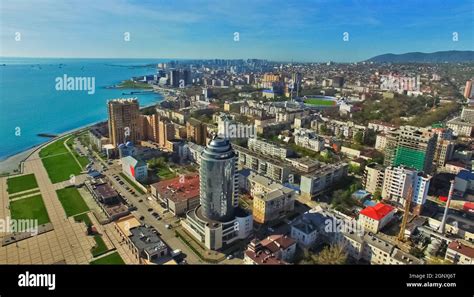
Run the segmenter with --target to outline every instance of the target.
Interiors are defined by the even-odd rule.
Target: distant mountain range
[[[366,61],[369,61],[383,63],[408,63],[412,62],[417,63],[432,63],[455,62],[474,62],[474,51],[454,51],[442,51],[431,53],[413,52],[401,54],[385,54],[376,56],[371,58]]]

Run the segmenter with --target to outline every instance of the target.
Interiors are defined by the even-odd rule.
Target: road
[[[162,240],[169,246],[170,250],[180,249],[186,256],[187,263],[192,264],[206,264],[201,259],[190,250],[188,246],[175,236],[175,232],[172,228],[167,230],[166,225],[168,224],[176,226],[178,219],[170,213],[163,213],[166,211],[154,200],[150,201],[147,199],[149,195],[145,194],[141,194],[135,191],[136,197],[126,189],[127,185],[129,188],[134,190],[133,186],[128,184],[127,181],[123,180],[119,174],[122,170],[119,160],[113,160],[111,165],[107,164],[105,172],[102,168],[105,162],[101,161],[99,157],[95,155],[92,168],[102,173],[111,182],[113,186],[119,193],[123,197],[131,204],[135,206],[136,210],[131,213],[138,219],[143,216],[144,218],[141,222],[154,228],[158,231]],[[153,212],[157,212],[162,218],[162,220],[158,220],[150,214]],[[80,144],[76,143],[80,151],[87,155],[84,147]],[[114,175],[119,176],[119,181],[115,179]],[[124,182],[123,186],[118,182],[120,181]],[[154,211],[147,211],[151,208]]]

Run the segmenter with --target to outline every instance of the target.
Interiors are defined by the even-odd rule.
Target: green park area
[[[82,169],[72,154],[68,150],[63,143],[68,139],[62,138],[50,144],[41,150],[39,154],[42,159],[43,164],[52,183],[56,183],[64,181],[69,179],[71,175],[77,175],[81,173]]]
[[[38,220],[38,225],[44,224],[50,222],[50,220],[46,209],[41,195],[37,195],[13,201],[10,204],[10,208],[11,218],[16,220],[23,219],[25,220],[28,219]]]
[[[27,196],[38,193],[40,193],[40,189],[38,188],[35,189],[26,191],[25,191],[18,194],[13,195],[9,195],[9,199],[14,199]]]
[[[100,235],[94,235],[94,239],[96,243],[96,244],[91,250],[93,257],[96,257],[101,255],[108,251],[108,249],[104,241]]]
[[[79,155],[79,154],[75,149],[73,145],[73,139],[72,137],[65,141],[66,144],[70,149],[72,153],[77,160],[80,164],[83,169],[89,163],[89,159],[84,155]]]
[[[68,217],[83,213],[89,210],[88,206],[87,206],[79,192],[75,187],[69,187],[57,190],[56,191],[59,199]]]
[[[151,89],[154,87],[146,83],[140,82],[136,82],[129,80],[124,80],[126,81],[122,81],[118,86],[118,88],[129,89]]]
[[[123,260],[117,252],[115,252],[108,255],[91,262],[89,263],[92,265],[113,265],[113,264],[117,265],[121,264],[125,264]]]
[[[163,167],[158,169],[157,173],[161,180],[165,180],[170,179],[176,177],[176,174],[173,172],[167,167]]]
[[[148,161],[148,168],[156,173],[160,180],[164,180],[176,177],[176,174],[172,171],[170,169],[168,165],[168,160],[163,157],[158,157],[160,158],[155,158]]]
[[[38,185],[35,177],[34,174],[27,174],[29,175],[25,175],[8,178],[7,183],[7,190],[9,194],[11,194],[21,192],[32,189],[38,188]]]
[[[87,225],[85,226],[92,226],[92,222],[87,213],[81,213],[83,214],[76,215],[74,216],[74,220],[77,222],[83,222]]]
[[[312,98],[314,99],[309,99],[305,100],[305,103],[310,105],[321,106],[333,106],[335,105],[335,101],[323,99],[318,99]]]

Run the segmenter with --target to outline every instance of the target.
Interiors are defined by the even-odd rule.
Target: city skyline
[[[450,50],[471,50],[474,39],[471,16],[472,3],[466,1],[446,4],[439,1],[421,1],[406,3],[367,1],[361,4],[356,1],[306,1],[295,4],[276,1],[242,2],[238,3],[220,2],[179,1],[179,3],[156,3],[149,1],[103,1],[99,3],[73,1],[66,4],[46,0],[41,2],[43,9],[39,10],[28,1],[20,2],[2,1],[1,56],[8,57],[119,58],[208,59],[263,58],[276,61],[322,62],[330,60],[338,62],[352,62],[361,61],[384,53],[431,52]],[[452,37],[456,33],[457,41]]]

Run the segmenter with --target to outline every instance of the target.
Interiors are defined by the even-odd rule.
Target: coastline
[[[9,175],[22,174],[22,163],[26,161],[34,152],[55,141],[60,138],[80,131],[94,126],[100,123],[107,121],[107,119],[103,120],[92,123],[66,131],[57,135],[57,136],[46,141],[24,150],[7,156],[3,159],[0,160],[0,176]],[[163,96],[163,100],[140,107],[140,110],[142,110],[149,107],[158,105],[162,101],[166,100],[166,95],[159,93]]]

